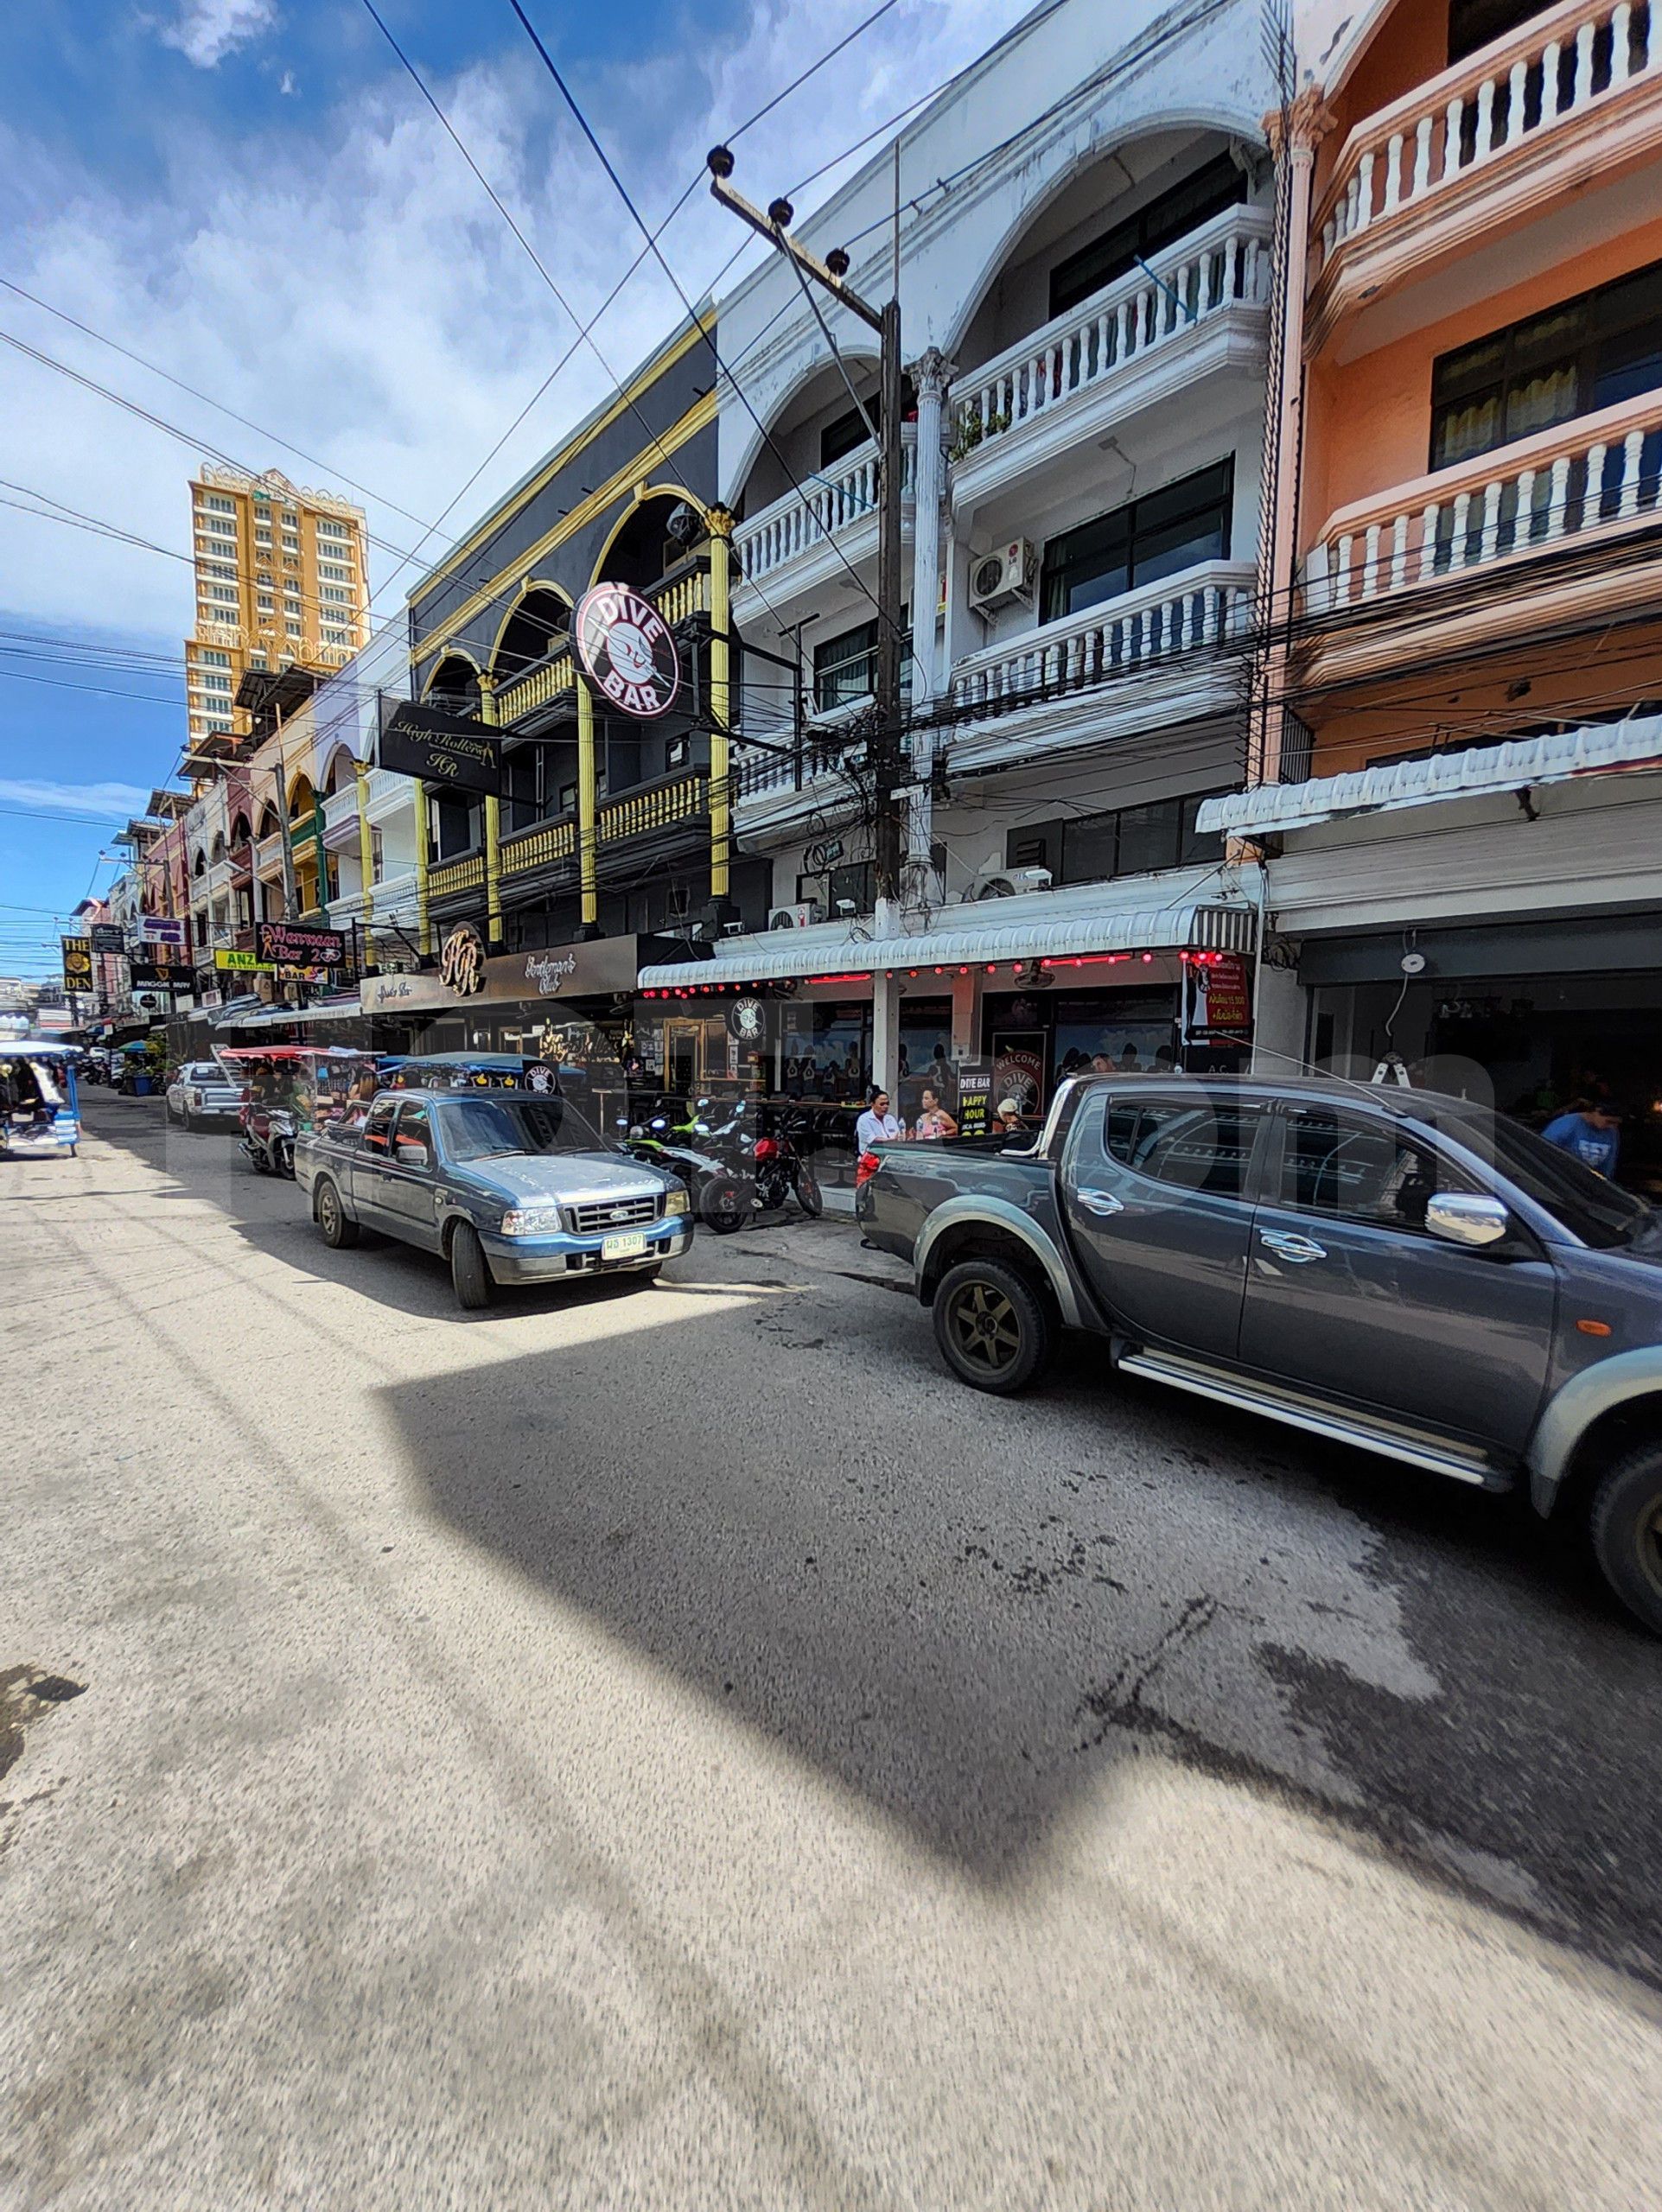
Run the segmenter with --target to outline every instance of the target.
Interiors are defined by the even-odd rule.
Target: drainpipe
[[[1309,245],[1316,147],[1334,125],[1316,89],[1311,87],[1265,120],[1265,133],[1278,162],[1285,211],[1277,290],[1271,307],[1279,326],[1279,372],[1277,387],[1267,395],[1276,435],[1267,584],[1261,630],[1265,641],[1262,687],[1248,765],[1248,785],[1279,781],[1284,696],[1296,556],[1305,396],[1304,314],[1309,277]]]
[[[500,799],[498,794],[488,794],[483,800],[483,822],[487,945],[493,952],[500,946],[503,938],[500,882]],[[495,680],[492,675],[481,673],[480,681],[480,721],[487,727],[496,727]]]
[[[433,951],[433,936],[429,899],[430,856],[429,800],[426,785],[417,780],[415,785],[415,864],[417,916],[417,946],[423,958],[430,958]]]
[[[710,638],[709,673],[710,737],[709,800],[710,827],[710,896],[722,919],[729,918],[731,831],[730,740],[731,719],[730,573],[733,515],[719,505],[709,512]]]

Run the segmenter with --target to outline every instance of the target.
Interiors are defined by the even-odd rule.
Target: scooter
[[[239,1147],[258,1173],[275,1174],[292,1179],[295,1174],[294,1154],[296,1124],[291,1111],[251,1100],[244,1104],[240,1116],[243,1135]]]
[[[729,1234],[743,1226],[756,1205],[755,1186],[748,1175],[735,1170],[698,1142],[687,1141],[727,1132],[713,1132],[696,1116],[690,1122],[676,1125],[662,1114],[644,1124],[629,1122],[627,1116],[618,1117],[625,1147],[634,1158],[676,1174],[686,1185],[696,1216],[716,1234]]]
[[[809,1127],[804,1116],[792,1115],[784,1120],[774,1134],[757,1138],[755,1146],[758,1199],[765,1211],[782,1210],[793,1194],[806,1217],[818,1219],[824,1212],[824,1198],[813,1173],[797,1149],[793,1138],[802,1135]]]

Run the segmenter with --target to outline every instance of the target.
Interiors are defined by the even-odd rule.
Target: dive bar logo
[[[619,585],[601,583],[586,593],[575,611],[572,629],[580,663],[594,687],[622,714],[644,720],[663,715],[673,703],[679,687],[679,663],[674,639],[654,606],[634,592]]]
[[[466,997],[476,995],[485,988],[485,947],[478,931],[471,925],[463,923],[454,927],[444,940],[440,960],[440,977],[443,985]]]
[[[561,984],[568,982],[576,973],[577,963],[576,954],[557,955],[534,953],[527,955],[525,964],[525,978],[527,982],[534,983],[540,996],[553,996]]]

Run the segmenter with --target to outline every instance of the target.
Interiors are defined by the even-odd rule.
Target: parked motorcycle
[[[755,1147],[756,1187],[761,1207],[767,1211],[784,1209],[789,1197],[793,1196],[806,1217],[818,1219],[824,1212],[824,1199],[817,1179],[793,1141],[807,1133],[809,1125],[805,1116],[793,1115],[786,1117],[773,1134],[757,1138]]]
[[[239,1147],[259,1173],[275,1174],[292,1179],[295,1174],[294,1153],[296,1126],[295,1116],[286,1109],[268,1106],[260,1102],[250,1101],[243,1107],[240,1118],[243,1133]]]
[[[755,1186],[749,1175],[731,1166],[705,1140],[726,1136],[732,1123],[715,1131],[696,1114],[685,1123],[673,1124],[666,1115],[655,1116],[645,1123],[630,1123],[627,1116],[618,1118],[625,1147],[634,1157],[676,1174],[687,1186],[695,1216],[716,1234],[727,1234],[742,1228],[756,1205]]]

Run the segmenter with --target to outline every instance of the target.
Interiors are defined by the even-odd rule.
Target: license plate
[[[602,1241],[602,1259],[606,1262],[624,1260],[642,1255],[646,1251],[647,1239],[644,1230],[607,1236]]]

